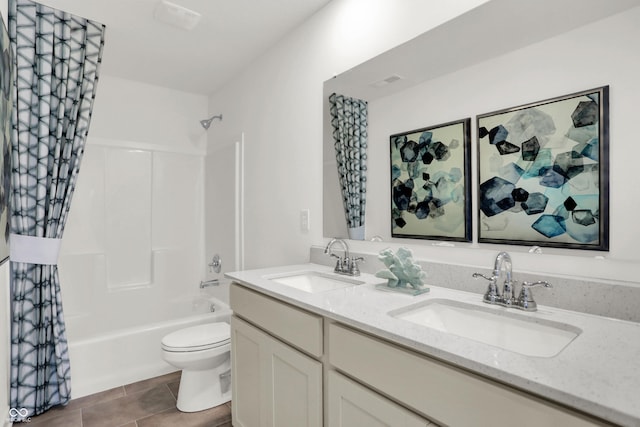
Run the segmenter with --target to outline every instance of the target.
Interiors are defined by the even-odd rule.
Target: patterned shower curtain
[[[11,161],[12,165],[11,226],[10,249],[12,298],[10,406],[21,411],[28,410],[28,416],[37,415],[56,405],[68,403],[70,396],[70,371],[57,265],[58,251],[79,170],[91,117],[104,41],[104,25],[26,0],[9,0],[9,30],[16,70]]]
[[[348,97],[334,93],[329,97],[331,120],[338,172],[349,235],[349,239],[364,240],[366,195],[367,145],[367,126],[368,114],[366,101]]]

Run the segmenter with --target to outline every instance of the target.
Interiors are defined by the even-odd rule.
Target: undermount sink
[[[275,282],[284,285],[300,290],[311,293],[323,292],[333,290],[364,284],[365,282],[351,278],[329,273],[314,271],[299,271],[274,275],[264,276],[264,278]]]
[[[566,324],[527,316],[509,311],[502,308],[495,309],[444,299],[435,299],[426,302],[394,310],[388,313],[392,317],[494,346],[528,356],[545,357],[555,357],[582,332],[579,328]]]

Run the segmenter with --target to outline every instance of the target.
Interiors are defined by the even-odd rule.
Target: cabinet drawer
[[[322,317],[292,306],[248,289],[236,283],[232,283],[230,290],[231,307],[234,313],[297,348],[317,358],[321,357],[323,353],[323,325]]]
[[[477,426],[481,425],[508,426],[516,424],[520,427],[529,426],[587,426],[606,425],[575,412],[476,375],[402,348],[386,341],[369,336],[338,324],[330,324],[329,329],[329,360],[334,367],[404,404],[441,424],[456,426]]]

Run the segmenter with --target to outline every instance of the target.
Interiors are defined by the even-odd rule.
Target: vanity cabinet
[[[443,425],[460,426],[576,427],[610,425],[597,419],[442,361],[270,297],[234,283],[231,287],[231,308],[235,311],[231,323],[232,339],[233,423],[234,427],[284,427],[325,426],[329,427],[390,426],[414,427]]]
[[[276,301],[233,284],[231,290],[231,301],[234,312],[231,321],[232,359],[232,417],[234,427],[321,427],[323,421],[322,388],[322,363],[294,347],[306,349],[314,354],[322,353],[322,318]],[[280,340],[287,337],[287,343]],[[262,326],[265,330],[260,329],[256,325]]]

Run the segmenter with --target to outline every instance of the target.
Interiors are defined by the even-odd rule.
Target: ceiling
[[[172,3],[200,13],[202,18],[194,29],[188,30],[160,22],[154,18],[154,12],[160,0],[38,0],[40,3],[103,23],[107,27],[102,69],[104,74],[199,94],[212,94],[284,36],[293,30],[327,4],[331,0],[167,0]]]

